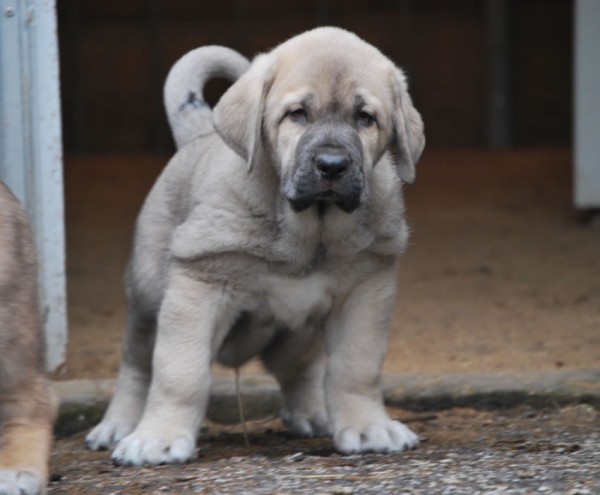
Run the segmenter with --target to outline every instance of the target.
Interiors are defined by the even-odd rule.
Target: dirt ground
[[[599,368],[600,360],[600,229],[579,223],[571,203],[571,157],[569,149],[538,149],[497,152],[470,150],[427,150],[418,166],[416,185],[406,189],[408,215],[413,229],[411,245],[401,262],[400,287],[390,334],[389,352],[385,364],[386,371],[409,372],[492,371],[514,369]],[[122,277],[129,253],[134,219],[149,188],[165,163],[164,156],[75,157],[69,156],[66,161],[67,264],[70,331],[67,368],[59,378],[114,378],[118,367],[125,314]],[[255,371],[259,365],[251,364],[248,370]]]
[[[329,439],[299,439],[287,435],[278,419],[248,422],[250,446],[245,448],[240,426],[207,425],[201,436],[199,454],[189,464],[149,468],[117,467],[111,463],[108,452],[89,452],[83,446],[84,432],[57,441],[51,460],[50,494],[138,494],[189,493],[370,494],[392,493],[409,495],[454,494],[520,495],[531,494],[591,495],[600,493],[600,439],[598,413],[587,405],[538,412],[527,408],[491,412],[457,409],[434,413],[417,414],[390,408],[389,415],[406,423],[421,436],[421,446],[413,451],[395,454],[370,454],[346,457],[335,454]]]

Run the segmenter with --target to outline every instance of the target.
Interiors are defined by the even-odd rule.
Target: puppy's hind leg
[[[275,376],[279,383],[283,394],[282,419],[292,434],[308,437],[325,436],[329,434],[328,418],[325,404],[323,386],[326,364],[324,343],[321,332],[309,328],[298,331],[284,331],[277,335],[272,342],[262,354],[263,361],[267,369]]]
[[[152,359],[156,328],[156,317],[144,316],[135,310],[135,305],[130,303],[126,332],[123,339],[123,355],[115,392],[101,423],[96,426],[86,437],[86,445],[90,450],[112,449],[123,438],[130,434],[136,427],[143,413],[146,403],[147,396],[152,374]]]

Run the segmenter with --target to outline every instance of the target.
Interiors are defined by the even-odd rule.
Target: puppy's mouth
[[[295,197],[289,197],[287,198],[293,211],[297,213],[304,211],[316,203],[319,203],[324,205],[331,204],[335,205],[344,212],[349,214],[356,210],[360,205],[360,197],[342,195],[332,189],[328,189],[311,195]]]
[[[282,168],[285,172],[282,177],[282,190],[284,197],[288,200],[293,211],[302,212],[317,203],[319,212],[329,211],[336,207],[348,214],[353,213],[367,197],[367,183],[363,168],[363,153],[362,142],[355,127],[343,122],[332,114],[321,122],[309,125],[298,141],[295,152],[294,163]]]

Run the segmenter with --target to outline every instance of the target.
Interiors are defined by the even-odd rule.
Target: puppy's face
[[[295,211],[301,211],[317,201],[332,202],[345,212],[353,212],[368,196],[369,176],[374,163],[378,160],[385,146],[385,139],[380,139],[383,132],[387,131],[385,124],[380,128],[379,121],[384,122],[389,118],[381,95],[376,94],[377,89],[369,85],[368,68],[357,68],[353,57],[322,48],[321,52],[312,56],[288,56],[272,86],[265,103],[264,129],[272,158],[281,175],[281,191]]]
[[[368,199],[370,178],[375,165],[386,151],[391,151],[396,157],[398,173],[405,182],[413,182],[415,165],[424,143],[422,123],[408,96],[403,75],[390,61],[374,48],[348,32],[333,28],[320,28],[291,39],[268,54],[257,58],[250,69],[226,93],[215,109],[215,125],[224,139],[253,166],[254,162],[268,158],[280,175],[281,191],[295,212],[302,211],[316,202],[332,203],[349,214]]]

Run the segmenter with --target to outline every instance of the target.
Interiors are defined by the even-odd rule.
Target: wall
[[[65,146],[69,152],[115,152],[170,151],[172,144],[162,108],[162,85],[169,68],[176,59],[189,50],[203,44],[223,44],[237,49],[249,56],[273,46],[294,34],[318,25],[333,24],[352,30],[378,47],[406,70],[414,99],[425,120],[429,146],[481,146],[485,144],[486,82],[486,57],[484,0],[315,0],[231,0],[227,2],[188,0],[85,0],[58,0]],[[520,0],[514,4],[515,104],[517,145],[569,144],[571,123],[571,0]],[[209,99],[216,100],[225,86],[215,82],[208,90]]]

